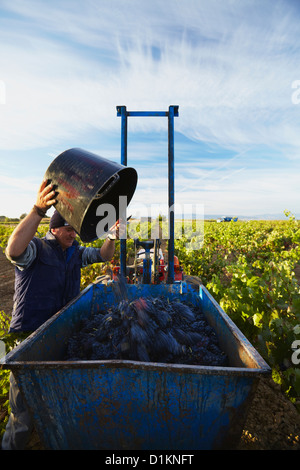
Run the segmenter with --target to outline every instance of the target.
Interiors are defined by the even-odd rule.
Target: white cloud
[[[164,109],[170,104],[180,104],[180,119],[176,124],[177,128],[190,138],[212,142],[232,148],[251,143],[279,145],[289,142],[290,146],[299,145],[298,127],[300,112],[291,102],[291,84],[297,76],[295,41],[298,36],[298,20],[281,2],[270,3],[245,2],[244,7],[240,3],[200,2],[156,2],[150,7],[147,2],[131,2],[135,9],[126,7],[126,22],[122,15],[122,4],[101,2],[74,2],[44,3],[42,9],[37,1],[8,2],[6,7],[26,16],[33,28],[29,34],[27,23],[18,22],[18,30],[2,29],[1,38],[6,43],[2,60],[7,93],[7,105],[3,109],[1,127],[5,129],[2,147],[26,146],[47,144],[52,138],[63,139],[91,125],[103,130],[117,129],[115,105],[126,103],[129,109]],[[159,129],[164,125],[158,120],[138,120],[131,124],[133,132],[148,129]],[[158,52],[158,58],[153,55],[153,46]],[[258,21],[262,13],[265,21]],[[170,14],[164,16],[164,10]]]

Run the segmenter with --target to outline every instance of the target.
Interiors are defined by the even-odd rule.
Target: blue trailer
[[[229,357],[229,367],[222,367],[156,363],[120,360],[86,361],[64,361],[68,340],[78,327],[80,320],[117,302],[112,286],[96,283],[89,286],[74,300],[44,324],[1,361],[2,366],[12,371],[30,410],[38,433],[45,449],[110,449],[183,450],[235,448],[240,438],[249,407],[260,377],[270,374],[270,368],[209,293],[203,285],[197,290],[184,282],[174,284],[146,285],[127,285],[128,298],[133,299],[145,296],[164,296],[190,302],[200,307],[206,318],[217,334],[220,346]]]

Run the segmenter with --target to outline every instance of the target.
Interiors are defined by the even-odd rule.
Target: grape
[[[67,360],[101,360],[120,359],[147,362],[158,362],[218,366],[227,364],[227,357],[220,348],[213,328],[209,326],[199,307],[193,306],[177,300],[171,301],[161,296],[154,298],[150,297],[140,298],[130,302],[126,300],[121,301],[104,312],[100,312],[81,322],[79,329],[69,340],[66,357]]]

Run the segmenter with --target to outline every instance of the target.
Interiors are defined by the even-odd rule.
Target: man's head
[[[50,220],[49,228],[51,232],[55,237],[62,248],[64,250],[71,246],[72,246],[74,240],[76,236],[76,233],[73,227],[69,225],[61,215],[55,210],[55,211]]]

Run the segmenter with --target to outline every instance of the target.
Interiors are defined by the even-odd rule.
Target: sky
[[[116,106],[125,105],[128,111],[167,111],[170,105],[179,105],[179,116],[175,118],[175,203],[182,207],[201,207],[204,214],[229,215],[283,214],[284,210],[300,214],[300,67],[300,2],[295,0],[161,0],[0,0],[0,216],[17,217],[28,212],[35,202],[38,188],[50,163],[65,149],[79,147],[120,163],[121,119],[117,115]],[[167,119],[163,117],[128,117],[128,165],[137,169],[139,182],[129,210],[134,216],[150,205],[167,204]]]

